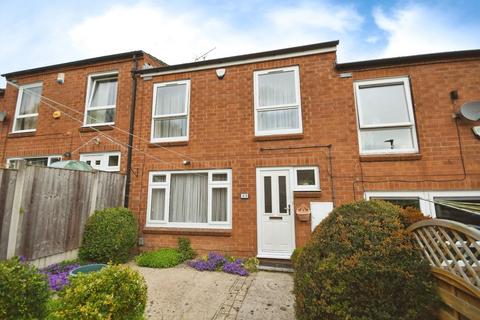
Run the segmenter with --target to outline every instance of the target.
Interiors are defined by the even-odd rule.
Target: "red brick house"
[[[126,172],[127,160],[126,148],[105,138],[97,130],[106,133],[117,141],[127,145],[133,81],[131,75],[131,69],[141,68],[145,65],[154,66],[164,65],[164,63],[142,51],[135,51],[54,65],[2,74],[8,82],[0,103],[0,111],[6,111],[7,117],[0,125],[0,162],[14,166],[16,159],[26,159],[32,163],[46,165],[61,159],[81,159],[90,162],[92,166],[102,170]],[[112,126],[125,130],[127,134],[112,130]],[[40,94],[49,99],[44,99],[40,107]]]
[[[117,97],[119,126],[128,128],[131,97],[135,95],[133,128],[134,133],[128,206],[138,215],[145,250],[163,246],[175,246],[178,236],[188,236],[197,251],[221,251],[236,255],[283,259],[289,257],[293,249],[303,245],[308,239],[312,229],[335,205],[364,198],[381,198],[403,205],[417,206],[428,215],[480,225],[478,218],[434,203],[436,199],[465,200],[480,203],[480,141],[471,132],[473,124],[455,116],[463,103],[480,99],[480,50],[444,53],[336,64],[336,49],[338,41],[170,66],[165,65],[136,71],[135,91]],[[53,148],[53,144],[35,137],[15,138],[10,128],[3,159],[14,156],[13,140],[23,141],[25,156],[29,146]],[[85,110],[86,82],[84,78],[81,94],[73,86],[69,94],[75,91],[76,99],[44,91],[44,95],[67,105],[76,104],[80,111]],[[64,127],[59,127],[51,140],[63,135],[67,140],[50,154],[72,150],[81,143],[68,144],[68,133],[81,128],[71,122]],[[55,127],[50,110],[46,110],[37,126],[45,132]],[[112,141],[110,146],[103,142],[84,147],[104,151],[124,149]],[[5,108],[12,114],[17,94],[7,88]],[[300,211],[311,211],[311,217],[299,215]],[[125,64],[125,75],[131,67],[131,60]],[[126,168],[125,158],[122,154],[121,168]],[[118,130],[109,130],[105,134],[116,135]],[[57,70],[50,77],[55,80]]]

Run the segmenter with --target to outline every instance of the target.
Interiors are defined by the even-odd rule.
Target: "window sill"
[[[192,228],[180,228],[158,227],[143,227],[143,234],[166,234],[175,235],[208,236],[229,237],[233,234],[231,229],[216,229],[198,228],[200,229]]]
[[[321,194],[321,190],[317,190],[319,191],[294,191],[294,197],[297,198],[320,198]]]
[[[88,132],[101,131],[114,130],[113,125],[101,125],[99,126],[83,126],[79,128],[79,131],[82,132]]]
[[[277,135],[259,136],[255,136],[253,139],[253,141],[267,141],[286,140],[292,140],[303,139],[304,137],[303,133],[299,133],[301,134],[281,134]]]
[[[422,155],[418,153],[413,153],[415,154],[391,154],[369,155],[361,155],[360,157],[360,161],[363,162],[373,162],[394,161],[408,161],[421,160],[422,156]]]
[[[26,137],[28,137],[35,136],[36,132],[37,131],[32,131],[28,132],[22,132],[10,133],[6,136],[9,138]]]
[[[188,145],[188,141],[173,141],[169,142],[153,142],[149,143],[148,147],[154,148],[157,147],[183,146],[187,146]]]

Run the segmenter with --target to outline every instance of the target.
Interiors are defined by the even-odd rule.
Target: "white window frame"
[[[308,166],[304,167],[295,167],[294,170],[294,180],[293,178],[294,184],[294,191],[320,191],[320,189],[319,168],[316,166]],[[315,185],[299,185],[298,182],[297,171],[299,170],[314,170]]]
[[[364,196],[366,200],[370,200],[370,198],[390,198],[402,200],[400,199],[405,198],[419,198],[420,202],[420,209],[424,215],[436,218],[434,198],[443,197],[448,198],[452,198],[473,197],[480,198],[480,190],[451,190],[449,191],[373,191],[365,192]]]
[[[116,104],[118,99],[119,83],[118,71],[108,71],[110,72],[105,72],[88,75],[87,82],[87,89],[85,103],[85,107],[83,127],[91,127],[100,126],[111,125],[115,124],[115,121],[112,122],[98,123],[87,124],[88,115],[88,111],[115,109],[115,119],[116,117]],[[101,80],[107,80],[110,79],[117,79],[117,95],[115,99],[115,104],[113,105],[94,107],[90,107],[91,102],[93,97],[93,93],[92,90],[94,89],[96,81]]]
[[[188,228],[231,229],[232,225],[232,169],[216,169],[214,170],[204,170],[170,171],[157,171],[149,172],[149,180],[146,218],[146,227],[158,227],[181,228]],[[171,174],[183,174],[208,173],[208,223],[191,223],[169,222],[169,207]],[[227,188],[227,221],[212,221],[212,190],[215,188]],[[165,189],[165,204],[163,220],[152,220],[150,216],[151,207],[152,191],[154,189]],[[212,181],[212,175],[218,173],[223,174],[227,174],[227,181]],[[166,182],[153,182],[153,175],[166,175]]]
[[[254,88],[254,116],[255,136],[264,136],[286,134],[296,134],[303,133],[302,115],[301,94],[300,89],[299,66],[292,66],[290,67],[285,67],[265,70],[255,71],[253,76]],[[260,75],[279,72],[287,72],[289,71],[293,71],[295,80],[296,103],[294,104],[279,105],[273,106],[260,106],[259,102],[259,98],[258,79]],[[289,109],[293,108],[298,106],[298,114],[299,128],[295,129],[264,130],[259,130],[258,127],[258,115],[257,115],[259,111],[272,111],[276,110]]]
[[[152,117],[151,130],[151,143],[166,142],[170,142],[189,141],[189,126],[190,118],[189,120],[190,110],[190,80],[185,80],[171,81],[167,82],[155,83],[153,87]],[[186,84],[185,110],[185,112],[181,113],[162,115],[155,115],[155,110],[157,94],[157,88],[162,87],[174,85],[181,85]],[[156,119],[173,119],[186,116],[187,120],[186,135],[181,137],[154,138],[154,124]]]
[[[109,172],[118,172],[120,171],[121,161],[121,152],[98,152],[96,153],[81,153],[80,156],[79,160],[85,162],[92,159],[87,159],[90,157],[98,157],[102,158],[101,161],[105,161],[106,164],[103,169],[93,169],[97,170]],[[109,156],[118,156],[118,165],[116,166],[108,166]]]
[[[21,133],[34,132],[38,129],[37,128],[33,129],[17,130],[15,130],[17,120],[19,119],[26,118],[37,117],[37,124],[38,126],[38,121],[39,113],[34,113],[22,115],[19,114],[20,112],[21,103],[23,99],[24,91],[24,89],[28,89],[41,86],[43,91],[43,83],[41,82],[36,82],[34,83],[28,84],[20,86],[17,99],[14,121],[13,122],[12,133]]]
[[[61,162],[62,160],[63,159],[61,155],[52,155],[48,156],[35,156],[19,157],[7,158],[6,163],[7,167],[9,167],[11,163],[11,162],[21,160],[30,160],[47,158],[47,166],[50,166],[53,158],[59,158]]]
[[[411,153],[418,153],[418,139],[416,129],[415,117],[413,107],[412,96],[409,77],[405,76],[403,77],[398,77],[369,80],[355,81],[354,84],[354,94],[357,116],[357,131],[360,154],[363,155],[388,154]],[[362,115],[362,106],[359,97],[359,91],[361,86],[379,86],[393,84],[395,83],[402,83],[404,90],[410,122],[402,122],[387,124],[378,124],[364,125],[361,123]],[[398,128],[410,128],[412,132],[413,144],[413,148],[403,149],[392,149],[386,148],[382,150],[364,151],[362,148],[362,143],[361,132],[363,129],[371,131],[377,129],[395,129]]]

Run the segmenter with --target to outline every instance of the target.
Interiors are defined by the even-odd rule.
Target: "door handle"
[[[291,215],[291,206],[289,203],[286,208],[283,209],[287,210],[288,215]]]

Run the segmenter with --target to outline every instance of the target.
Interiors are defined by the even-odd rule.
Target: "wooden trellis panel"
[[[438,283],[438,290],[446,306],[440,313],[442,319],[480,319],[480,231],[458,222],[438,219],[432,219],[419,222],[409,227],[408,231],[412,233],[425,258],[430,264]]]

